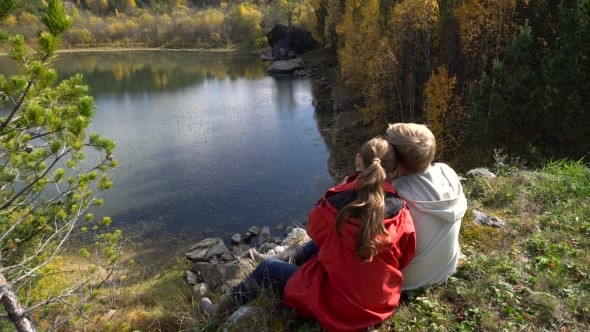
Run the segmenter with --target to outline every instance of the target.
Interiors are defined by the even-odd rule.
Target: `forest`
[[[590,1],[502,0],[495,1],[455,0],[357,1],[314,0],[317,18],[316,27],[317,37],[337,51],[341,78],[364,98],[364,102],[359,107],[375,121],[380,132],[388,122],[413,121],[428,123],[438,139],[437,152],[446,160],[460,157],[467,167],[490,162],[495,148],[533,163],[554,158],[582,158],[589,152],[590,97],[588,80],[590,76]]]
[[[426,122],[439,140],[438,157],[447,160],[460,159],[466,166],[490,164],[494,149],[533,163],[567,157],[577,159],[584,157],[589,150],[590,100],[588,81],[590,77],[590,1],[586,0],[336,0],[277,0],[273,1],[209,0],[76,0],[65,5],[74,22],[63,38],[64,47],[120,46],[125,47],[208,48],[267,48],[265,34],[277,23],[300,25],[312,31],[313,37],[339,61],[338,81],[346,85],[361,101],[353,106],[360,110],[379,133],[387,123],[401,121]],[[27,0],[1,24],[11,32],[33,37],[41,27],[37,13],[44,5],[44,0]]]

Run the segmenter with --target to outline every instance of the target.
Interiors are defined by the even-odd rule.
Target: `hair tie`
[[[373,164],[375,162],[381,163],[381,162],[380,158],[374,158],[373,160]]]

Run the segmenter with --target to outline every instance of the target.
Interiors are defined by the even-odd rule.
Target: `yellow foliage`
[[[135,30],[139,29],[139,25],[137,22],[130,20],[125,20],[125,26],[127,30],[127,33],[131,32],[134,30]]]
[[[152,15],[146,11],[147,12],[143,12],[141,16],[140,15],[139,20],[142,24],[142,25],[147,26],[154,25],[156,22],[156,18]]]
[[[516,0],[467,0],[455,10],[454,14],[459,26],[459,35],[461,43],[461,47],[464,54],[474,60],[484,61],[497,57],[510,39],[516,28],[512,18],[515,14]]]
[[[132,9],[136,9],[137,7],[136,1],[134,0],[127,0],[128,4],[128,7]]]
[[[222,11],[213,8],[209,8],[209,9],[202,11],[197,12],[196,17],[200,23],[200,24],[210,29],[222,26],[224,22],[225,17]]]
[[[15,16],[14,15],[10,15],[4,19],[3,24],[4,25],[8,27],[14,27],[17,22],[17,20]]]
[[[90,25],[91,26],[102,25],[104,22],[102,18],[100,17],[95,16],[91,16],[88,22]]]
[[[294,24],[306,27],[310,31],[314,30],[314,24],[316,17],[313,7],[310,0],[305,0],[297,5],[293,10]]]
[[[373,61],[377,55],[374,47],[378,44],[382,34],[379,24],[375,24],[375,19],[379,14],[379,0],[347,0],[345,6],[345,11],[342,19],[342,23],[337,26],[336,30],[343,46],[339,48],[338,53],[342,76],[349,85],[356,88],[362,88],[364,84],[368,82],[366,66]]]
[[[116,38],[122,35],[126,30],[126,26],[124,23],[120,22],[114,22],[110,24],[109,24],[106,29],[107,34],[112,38]]]
[[[336,27],[340,24],[342,16],[344,12],[344,8],[343,4],[341,0],[326,0],[326,7],[328,14],[325,18],[323,35],[324,37],[323,39],[328,46],[336,46],[337,36]]]
[[[32,287],[29,297],[30,302],[34,303],[46,300],[47,298],[59,295],[69,285],[71,285],[70,275],[66,272],[65,265],[62,257],[58,257],[48,264],[39,270],[39,273],[42,277],[38,279],[36,287]]]
[[[442,154],[445,149],[445,140],[443,135],[445,131],[445,119],[448,112],[451,112],[453,94],[453,90],[457,82],[456,76],[449,77],[448,71],[445,66],[439,66],[435,72],[433,72],[425,87],[425,92],[426,100],[424,109],[429,127],[437,139],[437,153]]]
[[[27,25],[37,25],[39,21],[38,17],[36,15],[25,11],[20,14],[18,21],[20,24]]]
[[[85,28],[80,29],[76,28],[72,28],[66,33],[66,37],[70,40],[70,43],[74,45],[81,44],[89,44],[93,42],[94,40],[92,33],[87,29]]]
[[[402,28],[407,31],[411,29],[413,30],[433,32],[436,27],[439,15],[439,10],[438,1],[434,0],[405,0],[395,5],[392,11],[392,25],[398,28]],[[394,29],[392,29],[397,34],[402,34],[402,33]]]

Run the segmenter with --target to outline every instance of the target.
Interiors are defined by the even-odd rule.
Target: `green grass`
[[[471,208],[477,208],[502,217],[507,223],[501,230],[474,224],[469,211],[462,222],[460,243],[467,259],[446,283],[437,287],[404,293],[403,300],[393,316],[378,327],[378,331],[510,331],[517,330],[540,331],[577,331],[590,330],[590,259],[587,254],[590,248],[590,170],[583,162],[551,162],[541,170],[513,172],[494,180],[472,180],[464,185]],[[297,331],[311,331],[321,329],[315,321],[289,316],[274,297],[265,294],[252,304],[264,308],[265,318],[249,324],[246,330]],[[206,330],[217,330],[220,322],[208,326]],[[204,326],[205,320],[194,326]]]
[[[464,184],[470,208],[462,223],[460,243],[467,258],[447,282],[437,287],[404,293],[399,307],[393,316],[376,329],[380,331],[508,331],[520,330],[535,331],[579,331],[590,330],[590,247],[590,169],[581,162],[560,162],[551,162],[540,170],[512,172],[491,181],[471,180]],[[96,326],[107,331],[222,331],[223,321],[202,317],[198,312],[198,299],[192,296],[190,289],[182,280],[182,273],[186,267],[181,260],[177,266],[148,277],[131,276],[128,283],[111,294],[103,293],[96,312],[106,312],[111,305],[119,308],[120,312],[112,319]],[[321,326],[313,319],[305,319],[284,308],[278,295],[270,291],[265,291],[249,305],[261,308],[261,312],[228,331],[321,331]],[[502,217],[507,225],[499,229],[477,225],[472,220],[471,207]],[[217,302],[221,295],[210,294]]]
[[[498,230],[473,224],[468,213],[463,221],[461,235],[461,245],[468,259],[444,285],[423,291],[422,295],[402,304],[398,310],[384,325],[388,328],[402,331],[527,330],[535,331],[552,330],[590,330],[590,282],[588,277],[590,261],[587,255],[590,245],[589,237],[590,205],[590,170],[582,162],[551,162],[538,172],[522,171],[490,181],[479,179],[465,184],[465,190],[469,197],[470,205],[501,216],[507,221],[507,226]]]

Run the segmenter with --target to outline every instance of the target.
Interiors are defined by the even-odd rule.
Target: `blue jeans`
[[[253,272],[248,276],[238,285],[233,288],[230,294],[239,305],[243,305],[256,297],[262,287],[268,286],[282,293],[288,280],[300,266],[272,258],[268,258],[261,262]],[[319,252],[319,250],[313,241],[309,241],[301,246],[301,256],[298,260],[304,262]]]

